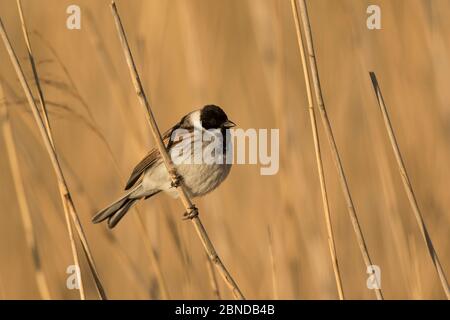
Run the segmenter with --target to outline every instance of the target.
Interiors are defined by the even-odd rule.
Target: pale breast
[[[225,179],[228,175],[231,169],[231,164],[213,164],[209,165],[205,164],[194,165],[196,164],[184,165],[182,164],[177,167],[178,172],[184,177],[185,185],[189,195],[195,197],[202,196],[210,192],[219,186]]]

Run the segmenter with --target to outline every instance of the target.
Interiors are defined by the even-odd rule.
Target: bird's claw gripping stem
[[[198,210],[195,205],[193,205],[189,208],[190,210],[191,211],[183,213],[183,220],[191,220],[198,216],[199,214]]]
[[[181,184],[183,180],[183,177],[177,173],[173,173],[172,176],[171,187],[174,188],[178,188]]]

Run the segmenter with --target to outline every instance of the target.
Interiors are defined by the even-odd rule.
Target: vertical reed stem
[[[99,295],[102,299],[106,299],[106,295],[98,275],[98,273],[83,230],[63,173],[55,150],[52,141],[51,132],[47,132],[45,125],[25,77],[22,69],[5,30],[1,18],[0,20],[0,33],[11,61],[24,91],[27,99],[44,142],[45,147],[49,156],[57,178],[58,186],[66,216],[66,222],[69,234],[71,240],[72,252],[74,252],[75,246],[74,240],[71,234],[71,226],[68,217],[70,216],[74,225],[81,242],[83,250],[86,256],[88,264],[94,279],[95,285]],[[81,279],[77,279],[80,281],[80,298],[84,300],[84,293],[81,289]],[[74,256],[75,264],[79,266],[76,253]],[[37,85],[40,83],[37,80]]]
[[[339,179],[346,202],[349,214],[356,237],[359,248],[368,271],[373,270],[371,267],[373,265],[365,241],[357,216],[344,171],[330,123],[325,106],[322,93],[319,77],[317,64],[314,49],[311,29],[305,0],[299,0],[301,17],[299,18],[297,10],[296,10],[295,18],[298,24],[302,21],[306,42],[306,46],[312,80],[317,103],[327,138],[328,139],[334,163],[338,172]],[[377,299],[382,300],[383,298],[381,288],[378,287],[375,291]],[[375,274],[372,273],[372,274],[376,280]]]
[[[328,238],[329,249],[338,293],[340,300],[344,300],[344,296],[341,277],[338,262],[336,251],[330,212],[325,180],[318,132],[311,88],[309,74],[307,68],[307,64],[304,50],[304,46],[298,16],[298,12],[295,0],[291,0],[291,4],[296,27],[297,39],[301,55],[301,60],[303,69],[308,101],[308,107],[315,150],[316,160],[320,183],[321,192]]]
[[[449,285],[437,254],[435,250],[431,239],[419,208],[418,203],[411,184],[394,132],[387,109],[374,71],[369,73],[377,100],[384,122],[397,163],[404,188],[413,211],[419,228],[439,278],[447,299],[450,300],[450,290]]]
[[[277,281],[276,276],[277,273],[275,257],[274,258],[273,237],[272,232],[270,226],[269,226],[267,230],[268,234],[268,247],[269,251],[272,275],[272,280],[273,296],[274,300],[278,300],[279,298]]]

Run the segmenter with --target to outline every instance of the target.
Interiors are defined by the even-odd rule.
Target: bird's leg
[[[183,180],[183,177],[177,173],[176,172],[172,172],[171,175],[172,180],[171,183],[171,187],[174,188],[178,188],[181,184]]]
[[[199,215],[199,213],[197,207],[194,205],[193,205],[188,209],[191,211],[183,213],[183,220],[191,220]]]

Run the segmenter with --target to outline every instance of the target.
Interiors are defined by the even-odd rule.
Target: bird
[[[162,137],[165,146],[174,163],[178,179],[173,182],[166,168],[158,148],[152,149],[135,167],[131,174],[125,187],[125,193],[117,200],[93,216],[92,223],[99,223],[107,219],[108,228],[114,228],[132,206],[142,199],[146,200],[162,192],[166,193],[175,198],[179,197],[176,188],[182,182],[188,195],[192,198],[203,196],[214,190],[226,179],[230,172],[232,164],[229,160],[232,155],[232,141],[229,129],[236,125],[231,121],[221,107],[211,104],[191,112],[182,117],[180,121],[164,133]],[[211,144],[214,140],[215,151],[213,161],[195,161],[192,157],[211,155]]]

